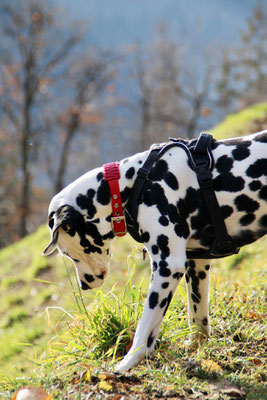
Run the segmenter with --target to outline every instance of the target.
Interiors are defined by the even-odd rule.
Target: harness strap
[[[224,257],[239,252],[233,242],[232,237],[228,235],[224,220],[213,186],[212,174],[208,164],[209,162],[206,156],[210,149],[210,146],[213,136],[206,133],[202,133],[192,151],[198,182],[205,201],[209,216],[210,217],[215,234],[215,240],[214,240],[210,250],[210,255],[213,257]]]
[[[137,172],[137,176],[131,191],[131,195],[125,207],[125,213],[127,224],[128,230],[132,237],[138,242],[142,243],[142,240],[139,234],[139,229],[137,221],[138,209],[138,202],[139,196],[143,188],[144,184],[148,177],[151,171],[153,165],[157,157],[159,152],[162,147],[155,145],[151,150],[146,160],[141,168]]]

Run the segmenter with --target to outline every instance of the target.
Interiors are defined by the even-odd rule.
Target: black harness
[[[139,205],[138,201],[142,192],[144,184],[149,177],[152,168],[155,162],[161,158],[166,151],[175,146],[182,148],[187,153],[190,167],[196,172],[197,178],[215,234],[215,238],[210,249],[187,250],[187,257],[193,259],[193,258],[208,259],[225,257],[239,252],[236,247],[231,236],[228,235],[224,220],[213,186],[212,176],[211,172],[214,166],[214,161],[211,149],[211,144],[214,140],[211,134],[201,133],[199,138],[189,142],[181,139],[170,138],[168,143],[164,145],[154,145],[151,150],[143,166],[138,170],[136,179],[133,186],[130,197],[125,208],[125,213],[128,231],[135,240],[142,243],[143,241],[139,233],[139,227],[137,222],[138,208]]]

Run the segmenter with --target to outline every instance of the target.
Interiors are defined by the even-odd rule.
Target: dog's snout
[[[91,283],[95,281],[95,279],[93,275],[89,274],[84,274],[84,277],[88,283]]]

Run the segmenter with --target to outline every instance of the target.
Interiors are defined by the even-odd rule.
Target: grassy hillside
[[[185,281],[180,285],[168,312],[161,330],[161,338],[152,361],[145,361],[125,377],[114,375],[112,367],[130,344],[136,325],[136,320],[140,317],[149,279],[149,260],[143,261],[141,249],[130,237],[115,240],[110,268],[111,272],[102,289],[81,294],[70,262],[56,256],[42,257],[41,252],[49,240],[48,229],[43,225],[33,234],[0,252],[0,291],[1,295],[0,312],[0,399],[10,399],[15,390],[26,385],[42,387],[56,399],[85,399],[90,391],[92,398],[135,398],[146,399],[155,398],[218,399],[245,398],[253,400],[265,399],[267,395],[266,382],[266,295],[267,237],[244,249],[238,255],[214,262],[212,270],[211,293],[211,312],[212,336],[208,343],[197,354],[186,350],[186,341],[188,334]],[[228,118],[212,131],[218,138],[227,136],[231,130],[233,136],[266,129],[267,104],[259,104]]]
[[[4,249],[0,253],[0,271],[1,275],[0,286],[1,299],[0,310],[0,330],[1,334],[0,349],[0,386],[2,377],[6,375],[7,367],[11,375],[16,375],[30,366],[35,358],[45,344],[46,335],[53,335],[54,328],[58,329],[60,324],[63,325],[65,315],[64,310],[71,313],[75,300],[79,291],[73,266],[69,260],[56,256],[44,257],[40,254],[50,240],[48,228],[44,225],[35,232],[19,242]],[[125,282],[125,269],[120,271],[119,264],[127,264],[126,260],[127,254],[130,254],[134,242],[128,241],[122,241],[122,253],[114,255],[111,265],[115,272],[105,286],[107,292],[117,279],[123,286]],[[144,264],[140,256],[139,269],[143,269]]]
[[[225,120],[220,123],[213,129],[211,131],[215,138],[219,139],[228,138],[236,136],[242,136],[261,131],[267,129],[267,103],[258,103],[241,111],[237,113],[231,114],[225,118]]]

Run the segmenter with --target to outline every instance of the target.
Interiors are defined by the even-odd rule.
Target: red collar
[[[113,162],[104,165],[104,179],[108,182],[110,190],[112,211],[113,216],[111,219],[112,229],[113,233],[117,236],[122,236],[126,235],[127,231],[127,227],[122,205],[121,198],[119,183],[120,176],[119,163],[117,162]]]

